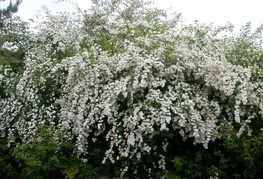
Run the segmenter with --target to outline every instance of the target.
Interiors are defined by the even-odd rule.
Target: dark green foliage
[[[220,157],[220,162],[223,163],[222,167],[220,168],[223,178],[261,178],[263,170],[263,163],[262,159],[263,155],[262,151],[263,149],[263,138],[262,131],[260,134],[252,136],[242,136],[239,138],[235,135],[228,131],[227,136],[223,141],[223,145],[224,149],[216,154]]]
[[[214,154],[216,148],[218,148],[218,144],[213,143],[209,145],[209,149],[204,149],[202,145],[194,145],[192,140],[183,141],[178,133],[174,135],[176,136],[169,140],[171,146],[169,146],[167,151],[166,156],[168,160],[167,166],[168,172],[166,176],[169,179],[177,179],[200,178],[209,178],[210,176],[214,176],[218,169],[217,168],[218,158]]]
[[[208,178],[213,177],[223,179],[240,179],[238,178],[247,179],[260,179],[263,171],[263,163],[262,159],[263,155],[262,151],[263,149],[263,137],[262,133],[256,136],[243,136],[238,138],[233,131],[229,131],[225,133],[223,138],[214,142],[209,145],[208,151],[201,146],[192,146],[191,142],[187,141],[183,142],[184,141],[178,142],[173,146],[169,152],[171,163],[170,167],[168,170],[167,178],[172,179],[176,178],[180,179],[185,178]]]
[[[50,178],[48,179],[70,178],[68,179],[77,178],[84,178],[96,174],[95,169],[88,163],[83,162],[75,156],[72,155],[73,147],[70,142],[64,141],[59,135],[57,141],[54,140],[54,131],[47,125],[39,127],[38,135],[34,140],[29,143],[24,143],[17,146],[13,154],[21,165],[22,171],[21,175],[26,176],[26,178],[43,179]]]
[[[23,60],[25,53],[24,51],[20,49],[16,51],[13,51],[13,52],[6,49],[1,49],[0,47],[0,65],[6,65],[10,66],[15,73],[17,73],[21,74],[23,70],[23,66],[24,66]]]
[[[15,158],[13,157],[9,147],[7,145],[6,139],[0,138],[0,178],[4,178],[8,179],[9,178],[13,178],[19,171],[18,163],[16,161],[15,163]]]
[[[15,150],[12,156],[6,143],[2,138],[0,145],[1,149],[1,157],[0,162],[1,170],[0,174],[1,178],[12,178],[16,176],[27,178],[86,178],[89,176],[100,176],[104,175],[113,177],[119,175],[118,170],[126,166],[137,168],[137,171],[142,178],[148,178],[148,173],[143,170],[143,165],[157,161],[159,157],[152,155],[144,156],[139,160],[133,160],[121,159],[114,164],[107,162],[103,165],[101,164],[105,151],[106,147],[102,145],[105,141],[101,139],[101,146],[92,146],[90,150],[90,159],[86,164],[72,154],[73,147],[70,142],[67,142],[60,138],[56,141],[52,138],[53,132],[48,126],[41,126],[39,129],[39,135],[35,140],[28,144],[20,144]],[[248,136],[242,136],[239,138],[235,136],[233,131],[228,131],[223,138],[214,142],[209,145],[209,149],[205,149],[200,145],[193,146],[191,140],[183,141],[177,133],[169,137],[165,134],[156,134],[160,136],[167,137],[171,145],[164,154],[168,161],[166,178],[171,179],[204,178],[217,177],[221,179],[227,179],[238,178],[247,179],[251,178],[255,179],[260,178],[263,171],[263,163],[262,159],[263,155],[263,134],[254,137]],[[157,179],[165,172],[153,167],[152,172]],[[134,174],[128,171],[125,176],[133,178]],[[158,146],[158,137],[154,137],[154,141]],[[20,164],[15,161],[14,156]]]

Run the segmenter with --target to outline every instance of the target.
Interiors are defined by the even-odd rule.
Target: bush
[[[258,39],[260,33],[248,37],[242,33],[239,37],[227,37],[221,38],[217,35],[224,30],[231,30],[230,26],[216,28],[198,24],[186,26],[180,23],[180,14],[166,19],[166,13],[158,9],[146,8],[146,4],[139,0],[128,1],[94,1],[92,8],[81,16],[77,14],[48,15],[43,23],[39,24],[37,33],[30,36],[30,45],[25,58],[25,64],[22,74],[17,74],[10,68],[3,67],[0,80],[4,85],[4,90],[1,95],[0,124],[3,138],[7,139],[9,145],[14,145],[14,154],[23,167],[23,173],[28,177],[54,178],[58,177],[79,178],[104,173],[110,176],[148,177],[159,178],[163,177],[192,178],[226,177],[231,169],[239,169],[232,162],[231,154],[236,162],[251,161],[248,165],[252,170],[244,173],[236,172],[233,177],[250,177],[257,176],[255,157],[247,154],[250,150],[241,143],[242,136],[246,136],[246,145],[258,148],[261,144],[253,146],[251,142],[259,136],[262,125],[263,96],[262,69],[258,60],[261,56],[262,50]],[[243,157],[237,153],[237,148],[231,146],[232,140],[237,141],[244,153]],[[253,49],[253,55],[247,53]]]
[[[68,141],[64,141],[51,127],[44,125],[37,128],[39,129],[36,135],[34,140],[30,141],[30,143],[22,143],[17,146],[14,151],[14,155],[20,164],[22,169],[21,175],[27,178],[52,178],[56,179],[61,178],[67,178],[71,179],[76,178],[83,178],[97,174],[92,166],[87,163],[85,163],[76,157],[72,155],[72,151],[73,145]]]

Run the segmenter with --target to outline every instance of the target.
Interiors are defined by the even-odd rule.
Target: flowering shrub
[[[46,20],[38,26],[37,33],[31,36],[30,48],[27,52],[23,74],[19,76],[12,76],[12,71],[8,72],[8,68],[1,70],[0,81],[4,86],[3,94],[0,99],[1,136],[8,138],[9,145],[28,144],[37,140],[41,141],[41,136],[37,135],[39,126],[48,125],[63,134],[63,138],[74,143],[73,153],[85,162],[92,161],[93,146],[101,146],[104,152],[101,163],[105,164],[110,163],[122,166],[118,174],[122,176],[128,173],[138,174],[140,164],[150,176],[165,175],[166,163],[170,163],[166,158],[170,142],[176,143],[174,136],[178,133],[183,140],[193,139],[193,144],[202,144],[204,148],[209,148],[209,143],[221,138],[221,130],[232,129],[237,131],[236,135],[252,134],[254,129],[258,130],[262,127],[262,123],[256,126],[252,125],[254,120],[261,120],[263,115],[262,90],[262,66],[254,61],[261,56],[261,47],[256,39],[259,36],[253,36],[254,41],[236,39],[238,43],[248,44],[251,50],[257,48],[252,59],[243,54],[239,55],[236,52],[238,46],[234,43],[228,43],[229,37],[221,38],[217,35],[225,29],[197,24],[188,26],[181,24],[179,14],[172,18],[167,18],[165,12],[155,9],[145,8],[146,4],[138,0],[131,1],[94,1],[91,9],[82,16],[78,14],[65,14],[55,15],[47,14]],[[61,144],[55,132],[53,137],[58,149]]]

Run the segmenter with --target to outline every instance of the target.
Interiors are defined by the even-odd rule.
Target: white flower
[[[135,138],[134,133],[130,133],[127,139],[127,144],[133,146],[135,145]]]

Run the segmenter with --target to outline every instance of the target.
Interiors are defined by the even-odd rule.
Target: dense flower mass
[[[90,146],[103,141],[107,147],[102,163],[109,161],[113,163],[120,160],[130,159],[134,161],[138,161],[145,156],[152,154],[159,156],[159,161],[153,162],[152,166],[165,170],[166,160],[164,154],[169,145],[168,141],[170,134],[179,133],[183,139],[194,138],[194,144],[202,144],[205,148],[209,148],[209,143],[221,137],[220,130],[236,128],[238,137],[245,132],[252,133],[254,129],[249,125],[255,120],[261,120],[263,116],[263,102],[262,94],[263,88],[261,67],[256,64],[250,65],[237,64],[231,52],[233,46],[226,43],[226,39],[217,36],[218,31],[209,26],[195,25],[185,26],[181,24],[179,16],[166,18],[165,12],[150,8],[146,9],[140,0],[114,2],[109,6],[101,7],[98,2],[94,2],[92,9],[82,16],[78,14],[47,15],[46,20],[38,26],[37,32],[32,35],[25,61],[25,67],[22,75],[15,75],[6,67],[1,69],[0,82],[4,89],[1,93],[0,104],[0,118],[1,136],[8,136],[10,146],[18,137],[22,142],[28,143],[37,137],[38,125],[49,124],[62,134],[64,138],[74,142],[74,154],[86,161],[89,159]],[[153,142],[156,136],[162,136],[161,144]],[[129,166],[124,166],[122,174],[130,170]],[[149,174],[152,169],[148,168]]]

